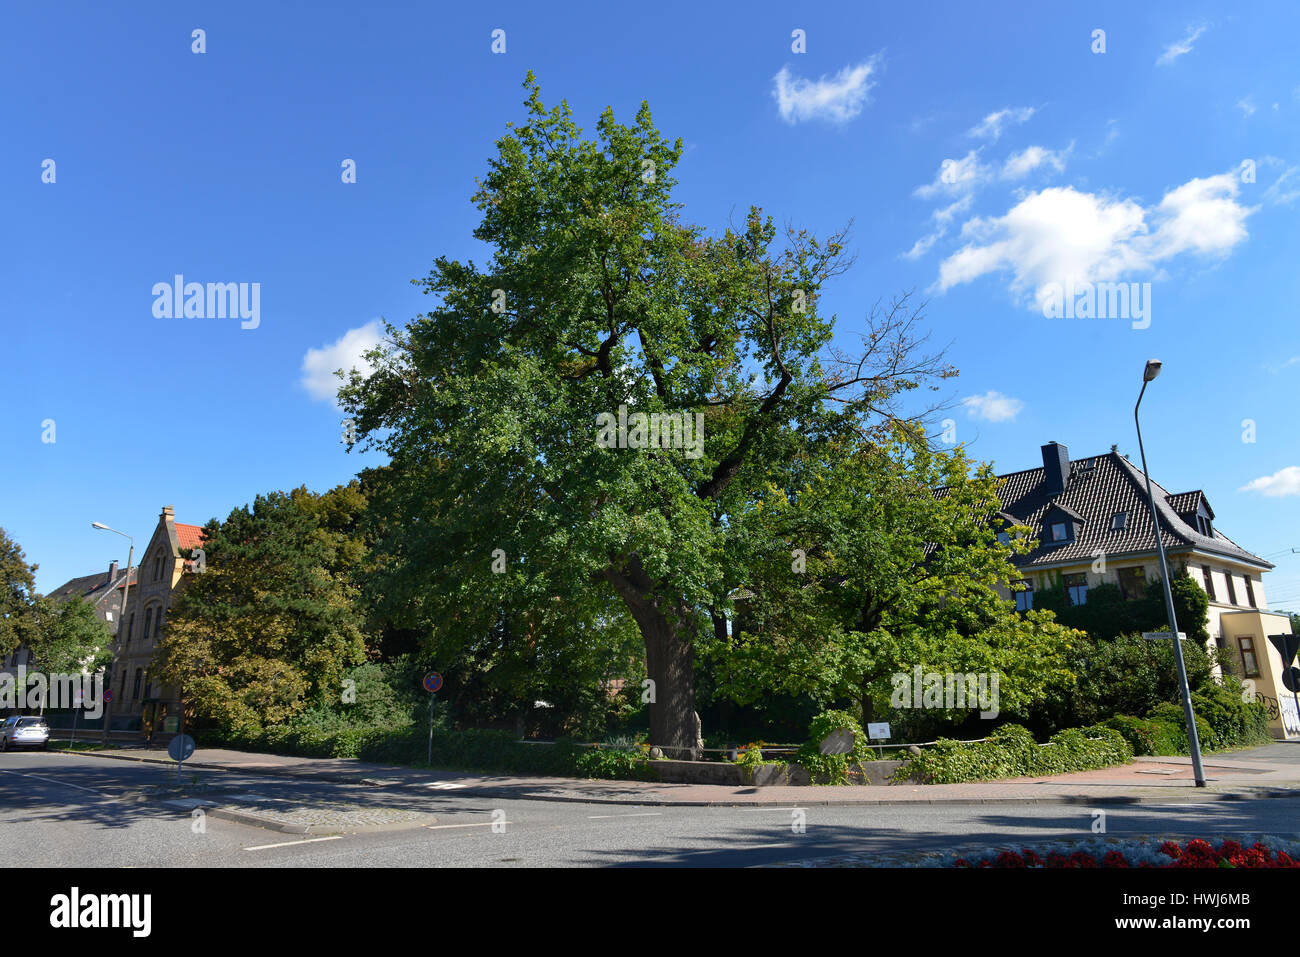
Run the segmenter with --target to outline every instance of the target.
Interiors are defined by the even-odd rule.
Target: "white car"
[[[44,718],[36,716],[10,716],[0,727],[0,752],[25,747],[47,750],[50,732]]]

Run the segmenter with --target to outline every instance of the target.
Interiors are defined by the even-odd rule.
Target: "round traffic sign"
[[[110,689],[105,689],[103,693],[103,700],[106,702],[111,702],[113,698],[113,694]]]
[[[181,762],[191,757],[195,750],[195,742],[189,735],[179,734],[172,738],[168,746],[168,754],[174,761]]]
[[[432,694],[437,692],[442,687],[443,681],[442,676],[436,672],[431,672],[424,677],[422,684],[425,690]]]
[[[1283,672],[1282,679],[1286,688],[1294,693],[1300,690],[1300,667],[1291,666],[1291,668]]]

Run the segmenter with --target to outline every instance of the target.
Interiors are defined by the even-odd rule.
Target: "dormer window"
[[[1211,520],[1206,516],[1197,514],[1196,518],[1198,531],[1204,536],[1212,538],[1213,532]]]
[[[1127,524],[1127,512],[1120,511],[1114,514],[1112,518],[1111,531],[1121,531],[1125,529]]]
[[[999,543],[1005,546],[1010,546],[1010,537],[1008,533],[1004,532],[998,532],[996,537]]]
[[[1069,540],[1069,529],[1067,523],[1061,522],[1055,522],[1050,525],[1050,540],[1054,542],[1063,542]]]

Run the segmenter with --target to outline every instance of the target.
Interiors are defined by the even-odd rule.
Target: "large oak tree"
[[[652,691],[651,743],[691,753],[701,745],[693,679],[696,647],[732,612],[732,593],[746,578],[737,522],[764,488],[789,486],[820,442],[883,439],[899,419],[902,394],[953,373],[915,334],[917,314],[906,301],[869,316],[850,355],[832,344],[834,319],[819,310],[821,285],[847,268],[842,233],[822,241],[803,231],[778,232],[758,209],[750,209],[743,226],[712,235],[685,221],[671,194],[682,143],[662,138],[645,103],[629,127],[602,113],[593,140],[584,139],[565,103],[548,110],[530,73],[525,122],[504,135],[473,200],[483,215],[474,235],[492,251],[485,266],[439,257],[422,285],[435,306],[402,329],[388,326],[389,346],[370,355],[377,370],[366,378],[353,372],[339,393],[365,444],[389,453],[381,500],[389,529],[375,543],[394,605],[438,640],[495,626],[503,614],[536,621],[564,613],[585,624],[609,614],[600,593],[614,597],[642,634]],[[703,415],[703,450],[599,446],[598,416],[616,415],[622,405],[632,413]]]

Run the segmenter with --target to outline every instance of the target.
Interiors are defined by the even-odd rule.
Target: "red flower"
[[[1069,859],[1071,867],[1080,868],[1097,868],[1097,863],[1095,858],[1091,855],[1081,851],[1076,851],[1071,854]]]
[[[1043,861],[1032,849],[1026,848],[1022,850],[1022,855],[1027,866],[1032,867],[1041,867],[1045,865]]]
[[[1003,851],[996,859],[995,866],[1002,868],[1025,868],[1025,862],[1020,855],[1010,851]]]
[[[1104,855],[1102,862],[1102,867],[1113,868],[1127,868],[1130,866],[1122,852],[1118,850],[1111,850]]]
[[[1158,850],[1177,861],[1182,855],[1182,850],[1176,842],[1170,841],[1165,841]]]

